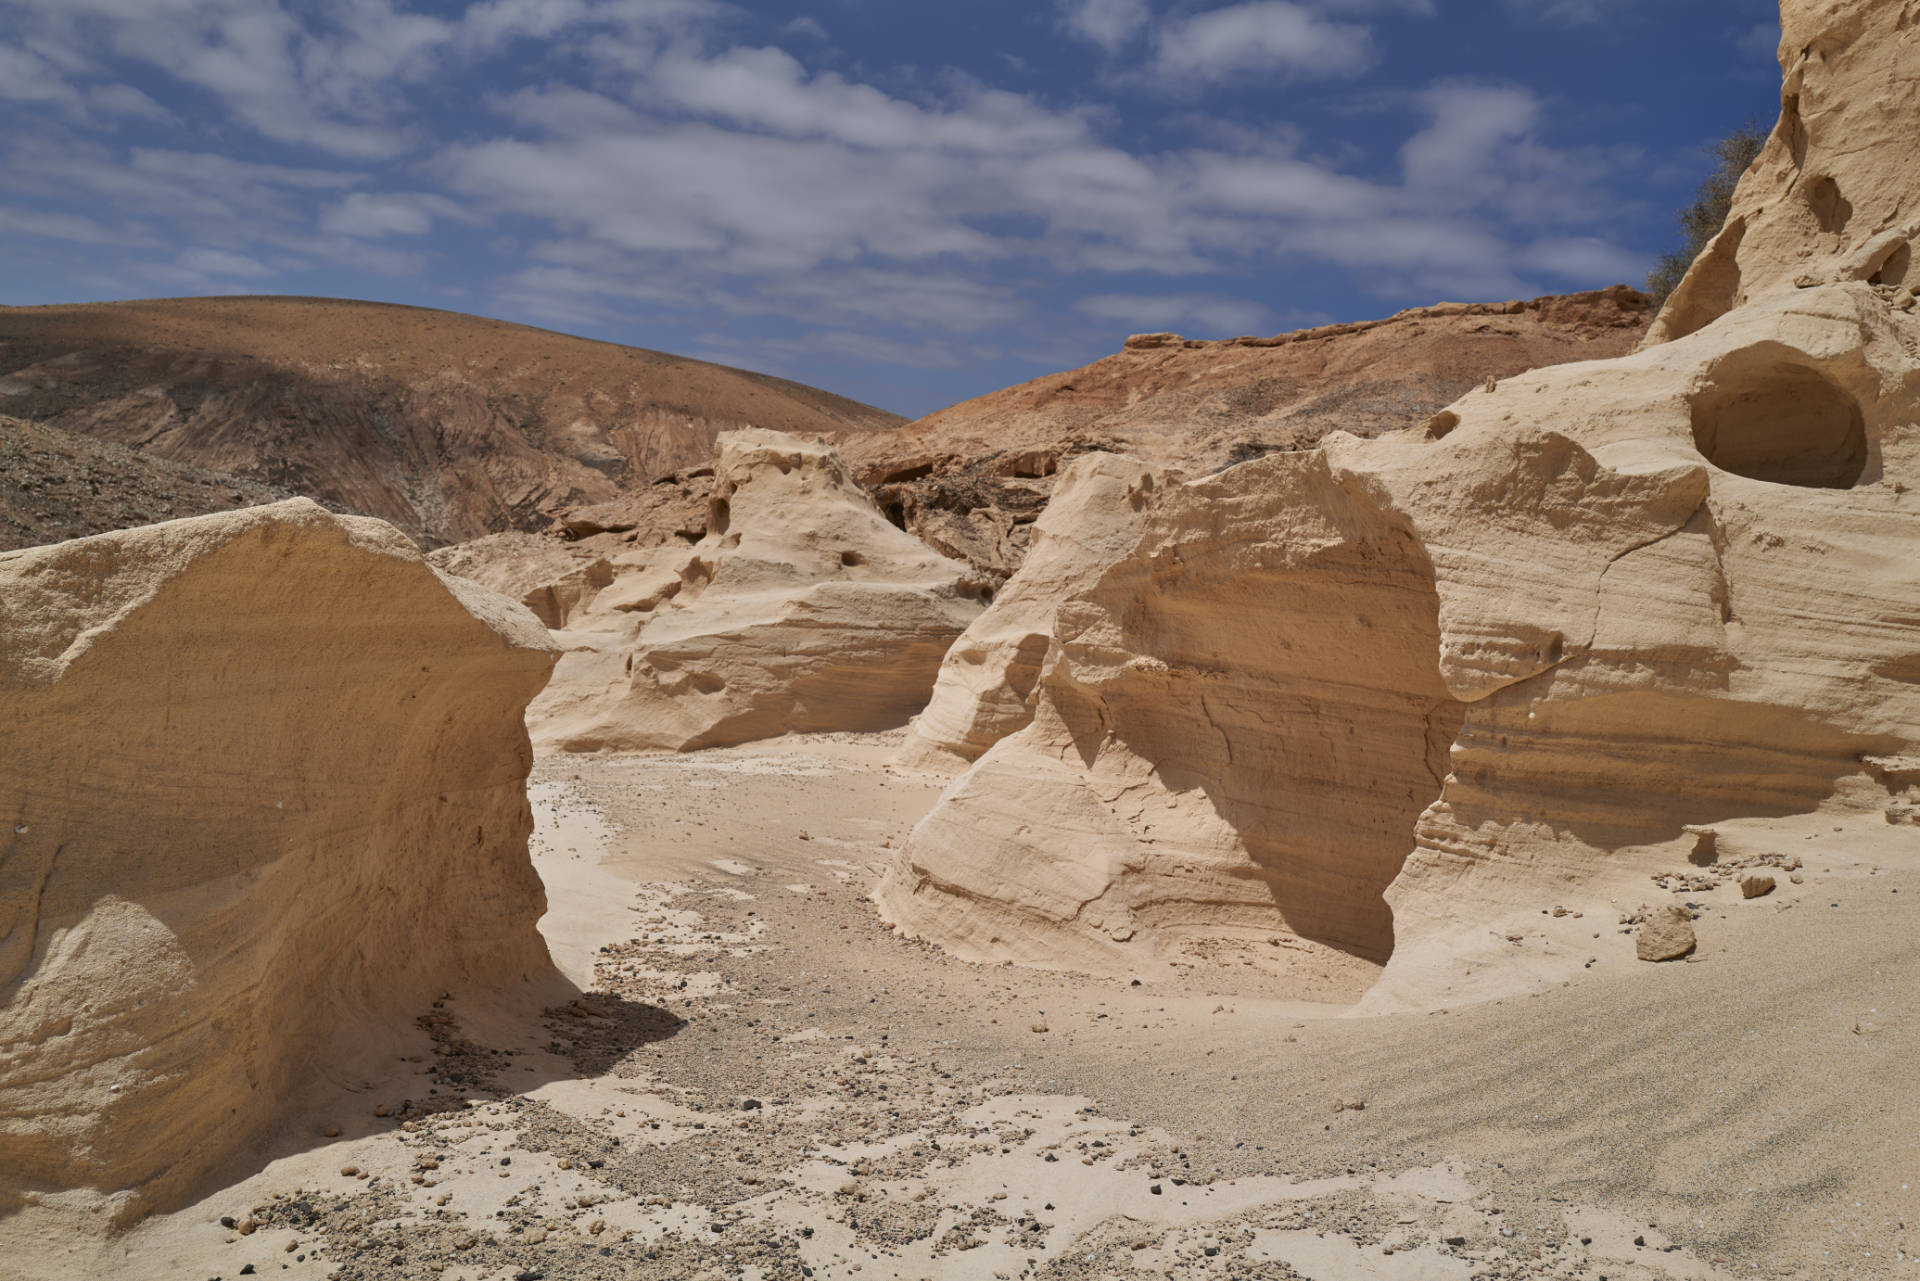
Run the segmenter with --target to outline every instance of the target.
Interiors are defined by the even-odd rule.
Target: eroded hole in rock
[[[1822,231],[1835,234],[1843,232],[1852,214],[1852,205],[1842,194],[1835,180],[1827,176],[1819,176],[1807,185],[1805,196],[1809,207]]]
[[[1905,284],[1908,279],[1912,256],[1910,245],[1901,245],[1870,278],[1870,283],[1877,285],[1896,285]]]
[[[709,502],[708,532],[714,535],[723,535],[728,531],[730,518],[730,505],[727,497],[715,496]]]
[[[1710,462],[1728,472],[1766,482],[1820,488],[1849,488],[1859,480],[1869,457],[1861,409],[1848,393],[1816,370],[1783,362],[1757,367],[1737,357],[1717,368],[1709,385],[1691,399],[1692,427],[1696,445]]]
[[[867,558],[856,550],[845,550],[840,555],[840,564],[844,567],[857,567],[867,563]]]

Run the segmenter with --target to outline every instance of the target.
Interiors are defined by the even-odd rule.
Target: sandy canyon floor
[[[888,932],[865,900],[881,861],[936,799],[944,780],[891,767],[900,735],[826,736],[691,754],[544,758],[535,770],[536,856],[551,902],[543,927],[579,999],[526,1013],[457,989],[422,1015],[398,1053],[340,1068],[277,1150],[223,1190],[97,1250],[49,1237],[0,1262],[6,1277],[571,1279],[576,1278],[1309,1278],[1313,1280],[1920,1278],[1920,933],[1920,837],[1810,816],[1773,825],[1781,848],[1803,856],[1802,880],[1747,903],[1733,885],[1684,897],[1705,906],[1701,950],[1686,964],[1598,966],[1582,983],[1463,1009],[1369,1019],[1262,995],[1259,981],[1139,985],[959,962]],[[1630,955],[1632,938],[1600,921],[1595,951]]]

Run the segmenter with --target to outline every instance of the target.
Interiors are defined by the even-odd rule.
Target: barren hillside
[[[1309,447],[1334,429],[1368,437],[1420,423],[1469,389],[1537,367],[1621,356],[1636,346],[1654,315],[1650,297],[1623,286],[1588,293],[1484,304],[1445,303],[1376,321],[1322,326],[1283,335],[1200,342],[1169,334],[1137,335],[1120,352],[1082,368],[1050,375],[952,406],[893,431],[839,439],[836,445],[895,518],[941,550],[1004,573],[1020,563],[1029,525],[1044,506],[1052,477],[1064,459],[1094,447],[1127,452],[1155,464],[1200,473],[1271,452]]]
[[[804,433],[861,433],[898,424],[898,416],[800,384],[722,366],[460,314],[352,301],[257,296],[0,309],[0,410],[167,459],[232,473],[388,520],[431,545],[547,524],[543,511],[606,500],[622,488],[709,458],[717,432],[746,424]]]
[[[276,501],[292,495],[255,480],[152,457],[120,445],[88,438],[56,427],[0,416],[0,552],[177,518]]]

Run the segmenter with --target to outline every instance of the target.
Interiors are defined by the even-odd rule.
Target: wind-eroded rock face
[[[1782,112],[1769,140],[1736,189],[1728,219],[1663,308],[1645,340],[1652,345],[1690,334],[1727,312],[1769,292],[1857,280],[1883,287],[1897,304],[1909,307],[1920,276],[1913,263],[1915,241],[1920,238],[1920,168],[1913,163],[1913,141],[1920,124],[1920,51],[1916,51],[1917,18],[1912,5],[1884,0],[1786,0],[1781,6]]]
[[[903,756],[908,761],[937,768],[961,765],[976,759],[1000,739],[1023,728],[1032,718],[1032,698],[1048,649],[1058,606],[1134,549],[1155,489],[1168,479],[1159,469],[1127,456],[1101,452],[1080,456],[1062,473],[1046,510],[1037,523],[1032,549],[1016,573],[946,653],[929,704],[916,720]]]
[[[1371,1008],[1468,996],[1499,968],[1491,922],[1591,896],[1652,857],[1685,858],[1688,824],[1889,803],[1865,756],[1909,754],[1920,741],[1920,513],[1910,496],[1920,465],[1920,321],[1862,282],[1771,296],[1687,338],[1627,358],[1533,371],[1464,397],[1425,428],[1367,442],[1337,433],[1316,450],[1264,459],[1159,492],[1134,551],[1059,608],[1032,725],[990,749],[919,827],[876,893],[883,912],[904,929],[970,956],[1138,974],[1169,965],[1249,961],[1305,994],[1356,995],[1374,981]]]
[[[531,616],[503,598],[433,572],[408,540],[378,520],[336,517],[299,499],[0,555],[0,1215],[29,1195],[88,1188],[122,1218],[177,1199],[268,1130],[319,1057],[348,1058],[385,1019],[411,1018],[444,986],[519,982],[552,974],[536,925],[545,897],[527,855],[529,747],[520,716],[551,670],[552,644]]]
[[[722,435],[714,466],[714,485],[705,535],[696,544],[620,554],[606,562],[605,582],[569,583],[562,642],[567,650],[551,687],[529,714],[536,742],[575,751],[657,748],[688,750],[801,732],[880,729],[901,725],[924,705],[947,647],[979,612],[988,589],[966,568],[889,524],[829,448],[769,430],[745,430]]]

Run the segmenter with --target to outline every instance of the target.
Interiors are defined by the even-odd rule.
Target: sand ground
[[[532,1009],[456,988],[372,1069],[356,1063],[227,1188],[96,1250],[79,1235],[15,1236],[0,1277],[295,1278],[561,1281],[573,1278],[1309,1278],[1313,1281],[1472,1281],[1478,1279],[1920,1278],[1920,831],[1817,815],[1767,825],[1758,836],[1803,857],[1802,881],[1748,902],[1732,887],[1675,896],[1649,883],[1644,900],[1702,903],[1701,949],[1683,964],[1624,963],[1633,941],[1604,921],[1592,946],[1608,960],[1567,986],[1456,1010],[1368,1018],[1194,980],[1143,986],[960,962],[890,934],[865,900],[881,861],[936,799],[944,780],[892,768],[900,735],[803,737],[696,754],[545,758],[535,770],[536,860],[549,890],[548,939],[578,993],[545,993]]]

